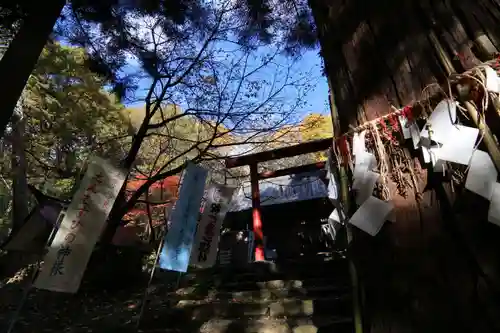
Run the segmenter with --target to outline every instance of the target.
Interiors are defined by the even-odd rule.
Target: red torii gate
[[[225,159],[226,169],[249,165],[250,171],[252,198],[253,231],[255,235],[255,261],[264,261],[264,253],[262,223],[260,205],[260,201],[259,180],[321,169],[325,167],[325,162],[321,162],[274,171],[269,171],[258,173],[258,163],[283,158],[290,157],[325,150],[332,146],[333,138],[328,138],[319,140],[310,141],[287,147],[236,157]]]

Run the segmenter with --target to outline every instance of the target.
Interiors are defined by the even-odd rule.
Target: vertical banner
[[[339,195],[337,179],[334,171],[335,169],[334,157],[332,149],[329,149],[328,152],[327,168],[328,190],[328,197],[331,201],[335,201],[338,200]]]
[[[181,272],[186,272],[188,267],[192,247],[198,219],[200,212],[200,206],[204,190],[208,171],[190,162],[185,171],[182,181],[178,199],[173,208],[170,220],[170,227],[166,235],[160,258],[160,268],[170,270]]]
[[[204,203],[195,237],[191,254],[190,264],[195,265],[202,268],[206,268],[215,265],[217,257],[218,246],[222,224],[229,207],[230,202],[235,188],[227,186],[211,183],[206,191]]]
[[[62,292],[75,293],[78,289],[89,259],[96,243],[100,236],[112,206],[126,178],[126,172],[113,166],[109,162],[95,156],[89,164],[87,171],[66,212],[61,222],[57,232],[44,259],[43,267],[34,284],[36,288]]]

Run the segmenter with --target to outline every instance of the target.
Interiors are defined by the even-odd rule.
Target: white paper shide
[[[417,146],[414,139],[414,146],[421,149],[423,159],[425,163],[431,163],[435,172],[444,172],[448,162],[464,165],[468,165],[474,151],[479,133],[478,129],[457,124],[457,109],[458,105],[456,101],[448,100],[445,99],[438,104],[428,119],[424,128],[420,133],[420,140]]]
[[[490,205],[488,213],[488,221],[499,226],[500,226],[500,183],[494,183],[493,185],[492,196],[490,200]]]
[[[353,137],[353,155],[356,156],[365,153],[366,151],[365,139],[366,135],[366,130],[363,130],[363,131],[359,133],[355,133]]]
[[[365,178],[368,172],[375,168],[377,164],[376,158],[372,153],[365,152],[356,156],[354,169],[353,176],[354,180],[353,181],[353,189],[359,189],[363,184]]]
[[[356,198],[356,203],[359,205],[363,204],[372,194],[376,185],[377,182],[381,175],[377,173],[372,171],[367,171],[360,184],[357,191]]]
[[[328,198],[333,202],[335,202],[338,198],[338,189],[337,182],[333,169],[334,160],[331,149],[328,152],[328,158],[326,166],[326,177],[328,180]]]
[[[499,93],[500,91],[500,85],[499,78],[495,70],[489,66],[485,66],[484,69],[485,69],[486,79],[486,87],[487,91],[495,93]]]
[[[440,160],[464,165],[468,165],[472,156],[479,132],[477,128],[463,126],[461,125],[457,125],[447,132],[450,140],[442,145],[437,152],[437,162]]]
[[[377,235],[380,230],[392,211],[394,207],[392,203],[381,200],[373,196],[369,196],[365,201],[358,209],[351,218],[349,222],[360,229],[372,236]]]
[[[465,187],[469,190],[479,195],[488,200],[492,199],[494,185],[497,179],[497,171],[493,162],[488,153],[480,150],[476,150],[473,155],[471,160],[469,169],[466,180]]]
[[[356,204],[360,206],[348,222],[372,236],[377,234],[393,210],[393,204],[379,199],[373,196],[374,189],[380,177],[379,173],[372,171],[377,165],[377,160],[374,154],[367,152],[362,141],[358,137],[356,145],[363,145],[358,148],[355,158],[355,164],[353,174],[353,183],[352,187],[356,192]],[[339,210],[336,209],[330,216],[329,221],[332,226],[341,227],[340,221]]]
[[[430,140],[440,143],[444,143],[450,140],[449,131],[452,130],[457,119],[457,102],[450,100],[443,100],[435,108],[427,120],[426,127],[420,132],[421,141]],[[424,145],[429,146],[425,142]]]
[[[398,117],[398,118],[404,139],[408,139],[412,137],[412,134],[410,128],[410,124],[407,117],[403,115],[399,116]]]
[[[52,243],[44,259],[43,267],[34,284],[36,288],[62,292],[75,293],[78,289],[92,251],[101,233],[112,206],[126,178],[126,172],[115,167],[107,161],[100,158],[94,157],[90,162],[86,173],[78,190],[75,194],[69,206]]]

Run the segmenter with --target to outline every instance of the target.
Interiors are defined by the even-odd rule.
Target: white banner
[[[328,185],[328,197],[331,201],[335,201],[338,200],[338,195],[339,197],[338,190],[339,186],[338,185],[334,170],[335,166],[334,158],[333,153],[331,149],[329,149],[328,152],[328,158],[326,167],[327,171],[327,173],[326,178],[329,180]]]
[[[62,292],[75,293],[78,289],[93,249],[101,233],[114,202],[126,178],[126,172],[113,166],[109,162],[95,156],[90,162],[86,173],[66,212],[48,252],[45,257],[43,267],[34,284],[36,288]]]
[[[233,187],[211,183],[207,189],[203,207],[203,211],[199,220],[191,254],[190,264],[205,268],[215,265],[217,257],[217,253],[221,227],[229,206],[235,188]]]

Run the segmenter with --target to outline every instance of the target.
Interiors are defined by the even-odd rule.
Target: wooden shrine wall
[[[388,0],[376,1],[350,0],[310,0],[320,35],[321,51],[332,86],[335,98],[336,106],[339,110],[343,126],[363,121],[362,116],[369,120],[389,113],[391,104],[397,107],[406,105],[413,101],[420,99],[423,88],[434,82],[444,82],[445,73],[436,56],[429,37],[430,32],[434,32],[458,71],[471,68],[481,60],[488,60],[474,42],[478,40],[490,46],[490,52],[500,48],[500,0],[460,0],[448,1]]]
[[[357,231],[351,249],[358,268],[365,295],[364,306],[365,332],[491,332],[500,330],[499,306],[500,302],[500,228],[485,221],[489,205],[480,198],[459,188],[452,190],[446,185],[446,194],[451,203],[450,208],[438,200],[439,194],[432,190],[424,191],[429,185],[428,173],[415,155],[413,161],[415,173],[418,179],[418,190],[410,189],[406,199],[398,194],[394,183],[390,181],[391,197],[396,207],[395,223],[388,223],[375,238]],[[445,83],[446,74],[434,50],[430,37],[433,32],[459,72],[468,69],[488,58],[484,51],[495,52],[500,46],[500,0],[415,1],[409,0],[310,0],[320,36],[323,57],[343,130],[391,112],[390,105],[401,107],[419,99],[424,88],[432,82]],[[492,130],[499,136],[498,119],[493,119]]]

